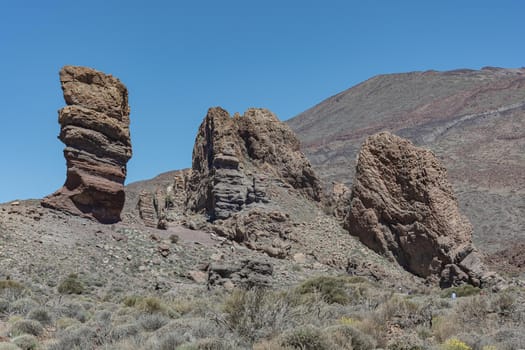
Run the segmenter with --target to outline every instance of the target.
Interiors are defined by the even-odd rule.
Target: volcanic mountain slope
[[[474,242],[485,251],[493,252],[511,246],[512,242],[525,240],[524,232],[525,220],[523,213],[525,209],[525,69],[504,69],[487,67],[481,70],[459,70],[444,72],[431,71],[377,76],[332,97],[331,97],[286,122],[296,132],[302,143],[302,149],[308,157],[318,174],[326,181],[337,181],[350,185],[354,175],[357,154],[360,146],[366,137],[379,131],[386,130],[409,139],[417,145],[428,147],[443,161],[460,203],[461,209],[469,218],[474,226]]]

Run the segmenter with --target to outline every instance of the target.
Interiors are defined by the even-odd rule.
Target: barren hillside
[[[525,208],[525,69],[504,69],[487,67],[480,70],[458,70],[445,72],[429,71],[377,76],[323,101],[310,109],[287,121],[290,126],[298,135],[302,143],[302,148],[318,173],[326,182],[337,181],[351,184],[358,150],[365,137],[382,130],[387,130],[411,140],[416,144],[428,147],[444,162],[464,213],[469,217],[474,226],[475,243],[485,251],[492,252],[512,246],[515,241],[525,241],[525,219],[523,215]]]

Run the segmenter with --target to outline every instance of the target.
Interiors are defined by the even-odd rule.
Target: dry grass
[[[190,288],[173,293],[155,293],[136,290],[132,295],[115,295],[110,303],[102,294],[55,294],[51,286],[47,295],[35,291],[30,282],[2,282],[0,290],[3,294],[0,319],[8,325],[8,332],[0,335],[8,338],[11,343],[2,343],[0,350],[19,343],[19,348],[61,350],[77,349],[132,350],[148,348],[153,350],[174,349],[188,350],[197,349],[255,349],[259,350],[326,349],[372,349],[378,347],[394,350],[409,349],[458,349],[459,343],[473,350],[515,349],[525,346],[525,336],[522,331],[525,326],[525,292],[523,288],[516,288],[497,293],[469,293],[455,300],[441,298],[441,290],[427,290],[425,294],[405,295],[363,278],[318,276],[292,287],[269,289],[269,288],[227,291],[222,289],[209,290]]]

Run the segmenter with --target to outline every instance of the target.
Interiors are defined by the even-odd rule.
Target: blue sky
[[[266,107],[285,120],[329,97],[377,74],[433,69],[480,68],[484,66],[525,67],[525,48],[524,1],[445,0],[435,1],[410,0],[312,1],[305,0],[221,1],[115,1],[3,0],[0,4],[0,162],[0,203],[15,199],[39,198],[53,192],[64,184],[66,168],[62,153],[63,145],[58,139],[57,110],[64,106],[58,75],[59,68],[67,64],[89,66],[117,76],[127,85],[130,95],[133,157],[128,164],[128,183],[152,177],[162,172],[191,166],[191,154],[196,131],[209,106],[222,106],[232,113],[252,107]]]

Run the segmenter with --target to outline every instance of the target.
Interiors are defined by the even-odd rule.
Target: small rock
[[[164,257],[167,257],[170,253],[170,247],[166,244],[159,244],[157,248],[158,252]]]
[[[157,234],[153,233],[150,234],[150,239],[155,241],[159,241],[161,240],[159,236]]]
[[[208,274],[202,271],[194,270],[188,272],[188,274],[191,279],[198,283],[206,283],[206,282],[208,278]]]
[[[293,255],[293,258],[295,262],[302,264],[306,263],[306,255],[303,253],[297,253]]]
[[[231,280],[226,280],[223,285],[223,286],[226,290],[231,291],[235,288],[235,286]]]
[[[224,254],[220,253],[215,253],[210,256],[211,261],[212,260],[215,261],[219,261],[224,259]]]

